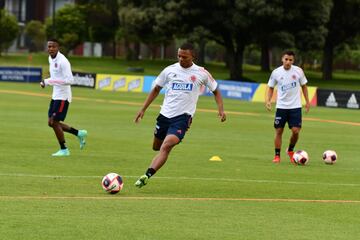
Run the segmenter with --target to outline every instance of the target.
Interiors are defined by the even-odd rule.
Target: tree
[[[176,30],[170,25],[164,26],[164,23],[170,22],[165,20],[170,13],[165,12],[164,6],[167,1],[165,0],[150,0],[146,1],[130,0],[119,0],[119,16],[120,20],[121,34],[124,38],[126,43],[130,41],[135,43],[135,47],[133,57],[138,58],[139,44],[141,42],[147,44],[153,51],[155,46],[162,44],[167,44],[169,40],[173,39],[173,36]]]
[[[355,37],[360,31],[360,18],[358,17],[360,14],[360,0],[333,0],[333,5],[331,9],[330,18],[326,26],[328,30],[325,40],[325,45],[323,49],[323,62],[322,71],[324,80],[331,80],[332,78],[334,55],[334,50],[338,45]]]
[[[91,42],[98,42],[105,43],[111,41],[113,42],[113,56],[115,59],[115,37],[119,26],[118,9],[118,1],[116,0],[87,1],[83,0],[84,1],[80,1],[79,6],[85,16],[87,33],[85,39]]]
[[[26,35],[30,38],[31,45],[30,46],[30,52],[34,52],[41,51],[44,49],[44,42],[46,39],[45,27],[44,26],[41,22],[36,20],[31,20],[33,21],[29,21],[26,25],[25,30]]]
[[[246,46],[254,40],[254,36],[252,33],[257,26],[256,13],[263,11],[263,8],[266,7],[265,0],[241,1],[207,0],[205,5],[202,0],[185,0],[177,1],[173,0],[166,4],[170,11],[171,9],[177,18],[178,25],[181,24],[181,29],[184,29],[183,32],[191,33],[193,28],[200,26],[207,30],[211,34],[207,37],[225,48],[226,56],[226,62],[230,72],[230,78],[233,80],[241,80],[243,76],[243,55]]]
[[[85,16],[79,7],[75,5],[66,5],[57,11],[55,15],[55,26],[53,26],[52,18],[47,19],[46,24],[46,33],[48,38],[54,37],[57,38],[60,43],[63,53],[67,55],[69,51],[75,48],[78,44],[82,43],[86,35],[86,25]]]
[[[259,10],[252,13],[254,16],[254,27],[251,33],[254,37],[254,41],[258,44],[261,49],[261,54],[260,63],[262,71],[270,71],[270,51],[272,47],[284,45],[282,43],[289,39],[283,30],[281,26],[285,16],[283,2],[282,0],[269,0],[267,1],[256,1]],[[285,35],[287,39],[282,39]]]
[[[3,51],[9,47],[13,41],[17,36],[19,32],[19,28],[18,23],[15,17],[9,14],[4,10],[0,8],[0,57],[2,52]]]
[[[296,48],[300,50],[303,55],[309,52],[323,47],[325,38],[326,30],[325,25],[329,18],[331,4],[331,0],[305,1],[294,1],[270,0],[265,2],[259,2],[259,4],[264,4],[266,6],[259,8],[263,10],[253,13],[257,16],[255,19],[256,23],[256,27],[252,33],[255,35],[255,39],[261,48],[262,52],[261,63],[261,69],[264,71],[270,71],[269,56],[270,49],[274,47],[289,48]]]

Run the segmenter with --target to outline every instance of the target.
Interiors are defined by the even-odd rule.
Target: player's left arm
[[[224,111],[223,102],[220,90],[218,89],[220,88],[216,88],[213,92],[216,103],[218,107],[218,115],[222,123],[223,122],[226,120],[226,115]]]
[[[306,84],[305,84],[301,86],[302,88],[303,95],[305,99],[306,103],[305,104],[305,108],[306,112],[309,112],[310,106],[310,104],[308,94],[308,89]]]

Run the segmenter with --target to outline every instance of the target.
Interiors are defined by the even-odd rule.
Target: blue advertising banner
[[[0,67],[0,81],[22,82],[40,82],[42,78],[42,68],[28,67]]]
[[[142,91],[146,93],[150,92],[150,91],[152,88],[153,81],[157,78],[154,76],[144,76],[144,80],[143,89]]]
[[[223,97],[226,98],[232,98],[242,100],[251,101],[256,90],[259,86],[260,84],[256,83],[242,82],[234,81],[216,80],[219,85],[219,88]],[[212,95],[212,94],[207,87],[203,95]]]
[[[143,89],[142,91],[146,93],[150,92],[153,87],[154,82],[156,78],[155,76],[144,76],[144,82]],[[163,88],[160,93],[163,94],[165,93],[165,88]]]

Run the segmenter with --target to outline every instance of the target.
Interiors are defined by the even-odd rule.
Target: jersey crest
[[[194,75],[193,74],[190,78],[191,81],[194,82],[197,80],[196,76]]]

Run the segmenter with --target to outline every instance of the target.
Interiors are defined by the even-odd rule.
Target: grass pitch
[[[261,104],[224,99],[228,120],[221,124],[216,115],[216,105],[212,97],[200,97],[198,109],[192,125],[183,142],[174,149],[164,167],[141,189],[134,188],[133,184],[138,176],[143,174],[155,154],[151,149],[155,119],[158,114],[162,96],[149,108],[140,124],[134,124],[133,120],[145,98],[146,94],[106,92],[73,87],[74,99],[65,122],[76,128],[87,129],[89,133],[87,147],[80,151],[77,139],[71,135],[65,135],[72,156],[65,158],[50,157],[59,148],[53,132],[47,125],[47,111],[52,88],[42,89],[36,84],[0,83],[0,213],[0,239],[217,239],[360,239],[360,189],[360,159],[359,155],[360,111],[356,110],[321,108],[312,108],[309,114],[304,114],[303,130],[296,148],[306,150],[310,157],[309,165],[304,167],[291,165],[285,154],[289,136],[289,130],[284,132],[281,165],[272,165],[273,151],[273,112],[268,113]],[[100,183],[102,177],[109,172],[116,172],[122,175],[125,183],[123,191],[115,196],[103,192]],[[335,165],[325,165],[321,159],[322,152],[328,149],[335,149],[340,159]],[[218,156],[223,160],[218,162],[208,161],[213,156]]]

